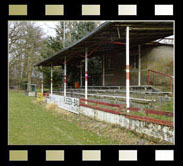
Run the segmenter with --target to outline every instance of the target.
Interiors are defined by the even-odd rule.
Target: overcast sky
[[[54,29],[55,28],[57,24],[59,24],[60,21],[34,21],[36,24],[37,25],[41,27],[43,29],[45,36],[53,36],[53,38],[56,34],[56,33]],[[102,24],[104,21],[101,21]]]
[[[46,37],[47,36],[53,36],[53,38],[56,34],[55,29],[54,29],[56,26],[60,21],[35,21],[36,25],[40,26],[43,30]]]
[[[54,29],[56,26],[60,21],[35,21],[36,25],[40,26],[43,30],[46,38],[48,36],[53,36],[53,38],[56,34],[55,29]],[[173,38],[175,36],[170,36],[170,38]],[[101,21],[102,24],[104,21]],[[163,43],[165,42],[163,41],[162,41]]]

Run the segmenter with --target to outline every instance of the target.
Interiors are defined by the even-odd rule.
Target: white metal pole
[[[65,48],[65,20],[63,23],[63,48]]]
[[[105,56],[103,54],[103,86],[105,86]]]
[[[64,58],[64,97],[66,97],[66,82],[67,78],[65,77],[67,77],[66,70],[66,55]]]
[[[130,101],[129,100],[130,96],[129,81],[130,77],[130,73],[129,58],[129,28],[127,25],[126,30],[126,104],[127,110],[130,106]],[[129,112],[129,110],[126,111]]]
[[[141,45],[138,45],[138,86],[141,86]]]
[[[41,92],[43,95],[44,90],[44,86],[43,83],[44,85],[43,79],[44,81],[43,76],[43,72],[42,70],[42,74],[41,87]]]
[[[52,96],[53,86],[53,77],[52,64],[51,66],[51,94]]]
[[[67,80],[66,75],[66,55],[64,58],[64,97],[66,97],[66,78]],[[63,23],[63,48],[65,48],[65,20]]]
[[[87,53],[88,55],[88,50],[89,49],[85,48],[85,100],[87,100],[88,88],[88,58],[87,55],[88,57]],[[87,102],[84,103],[87,104]]]
[[[82,88],[82,60],[80,63],[80,85]]]

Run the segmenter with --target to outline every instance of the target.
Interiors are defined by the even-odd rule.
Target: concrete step
[[[112,90],[110,91],[115,90],[126,90],[126,86],[88,86],[88,90]],[[133,91],[154,91],[152,90],[157,91],[150,85],[144,85],[140,86],[130,86],[130,90]],[[79,88],[76,89],[79,90],[83,90],[86,88],[83,86]],[[68,90],[73,90],[77,88],[75,88],[68,88]]]

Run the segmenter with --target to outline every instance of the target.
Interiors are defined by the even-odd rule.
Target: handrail
[[[172,112],[164,111],[160,111],[149,109],[144,109],[133,107],[129,107],[131,108],[126,109],[126,104],[113,104],[102,102],[92,100],[80,99],[80,106],[82,106],[90,108],[97,109],[101,111],[107,112],[119,115],[123,115],[131,119],[140,120],[147,122],[149,122],[163,125],[172,126],[173,126],[173,122],[168,120],[162,120],[154,118],[148,117],[149,114],[158,115],[162,116],[173,117],[173,113]],[[129,110],[131,112],[137,112],[144,111],[145,115],[146,116],[133,115],[126,112],[126,110]],[[115,107],[119,108],[119,110],[112,110],[108,108],[102,108],[97,105],[104,105],[108,106]],[[88,104],[89,103],[95,103],[95,105],[93,106]],[[87,102],[87,104],[86,103],[82,103],[82,101],[85,102]]]
[[[141,110],[145,112],[146,115],[151,114],[163,116],[166,116],[173,117],[173,113],[171,112],[165,111],[161,111],[149,109],[144,109],[132,107],[128,108],[129,112],[130,111],[138,112],[141,111]]]
[[[94,101],[95,100],[90,100],[82,99],[81,97],[80,101],[85,101],[97,104],[109,106],[116,107],[118,107],[119,109],[120,105],[126,106],[125,105],[127,104],[112,104],[104,102]]]
[[[109,109],[105,109],[104,107],[104,109],[100,107],[97,105],[103,105],[112,107],[116,107],[119,108],[118,113],[120,113],[125,106],[126,108],[126,104],[114,104],[103,102],[91,100],[87,100],[82,98],[80,98],[80,105],[85,106],[89,106],[88,104],[82,103],[82,100],[84,102],[95,103],[95,106],[90,106],[92,108],[99,109],[101,110],[101,108],[103,112],[103,109],[104,111],[109,112],[113,111],[114,114],[116,112],[114,111]]]
[[[172,84],[173,82],[173,76],[172,76],[168,74],[157,71],[150,69],[148,69],[148,76],[147,85],[150,85],[150,72],[152,72],[163,76],[171,78],[170,79],[170,91],[173,92]]]

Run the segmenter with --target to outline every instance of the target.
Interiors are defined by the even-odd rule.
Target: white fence
[[[47,101],[49,102],[47,103],[55,103],[57,104],[59,108],[65,109],[69,111],[74,113],[79,114],[79,99],[77,98],[67,97],[51,94],[53,95],[50,95]]]

